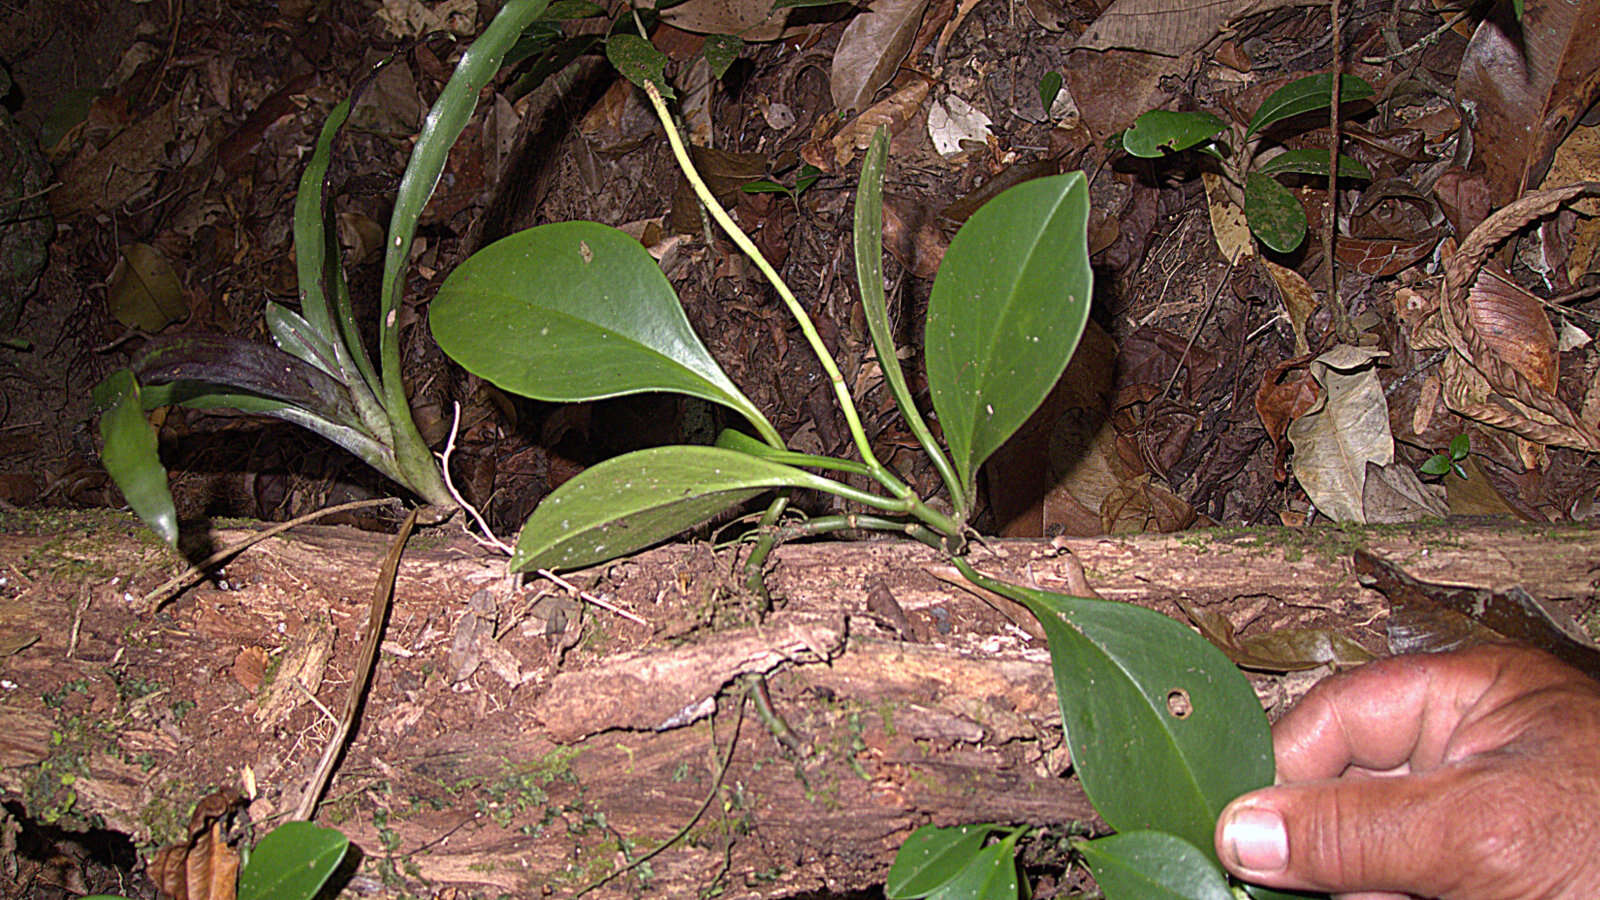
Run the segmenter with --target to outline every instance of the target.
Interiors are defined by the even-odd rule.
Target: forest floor
[[[938,263],[961,222],[1004,187],[1075,169],[1089,176],[1093,317],[1069,369],[1038,414],[986,467],[978,531],[1020,539],[1150,535],[1207,527],[1435,521],[1593,523],[1600,480],[1600,360],[1592,302],[1600,293],[1600,212],[1594,199],[1534,203],[1488,242],[1476,226],[1538,188],[1600,180],[1600,49],[1583,36],[1600,3],[1527,3],[1520,26],[1497,4],[1488,21],[1424,0],[1340,2],[1337,40],[1327,6],[1256,0],[1206,4],[1204,15],[1163,2],[886,0],[865,13],[843,3],[769,14],[765,4],[731,2],[651,28],[682,96],[680,112],[710,186],[801,297],[859,402],[872,445],[924,497],[941,493],[939,478],[897,416],[863,324],[850,241],[862,124],[887,125],[892,137],[885,188],[885,271],[891,310],[914,392],[925,398],[920,328]],[[374,320],[385,226],[418,126],[494,3],[294,0],[228,3],[13,0],[0,9],[0,59],[10,79],[0,151],[21,216],[0,215],[6,301],[0,312],[0,505],[24,510],[120,508],[122,500],[100,463],[90,390],[156,338],[215,332],[267,342],[264,303],[298,304],[292,225],[297,182],[329,110],[361,88],[328,177],[359,320]],[[642,97],[599,57],[595,12],[574,4],[538,51],[487,89],[422,219],[399,321],[408,385],[423,437],[440,448],[461,405],[452,466],[462,491],[508,539],[544,496],[590,464],[641,446],[706,440],[723,423],[701,405],[654,395],[563,406],[513,397],[451,365],[428,335],[427,304],[457,263],[497,238],[532,225],[586,218],[628,229],[651,248],[714,357],[797,451],[850,456],[852,438],[819,365],[758,271],[705,224]],[[1372,85],[1341,100],[1343,150],[1368,177],[1341,163],[1334,223],[1324,176],[1280,175],[1310,222],[1303,242],[1281,254],[1251,241],[1237,193],[1198,152],[1145,160],[1125,153],[1119,136],[1145,110],[1204,110],[1242,126],[1275,89],[1330,67],[1337,48],[1342,71]],[[282,520],[394,489],[353,457],[295,428],[256,418],[172,408],[158,424],[181,520]],[[3,876],[40,898],[86,885],[137,895],[122,869],[78,863],[61,834]],[[1332,129],[1324,106],[1270,128],[1261,146],[1326,151]],[[746,40],[724,75],[705,72],[705,33],[740,32]],[[393,514],[358,512],[331,521],[391,531]],[[706,627],[747,624],[738,610],[694,613]],[[1476,259],[1462,280],[1443,277],[1458,246]],[[1593,613],[1593,590],[1565,610],[1581,620]],[[1447,472],[1428,461],[1466,437]],[[402,625],[408,641],[429,633],[427,616]],[[565,650],[554,637],[542,664],[558,670]],[[828,498],[802,498],[808,513],[835,512]],[[236,683],[251,660],[225,660]],[[760,179],[792,192],[742,190]],[[449,711],[470,728],[471,706]]]

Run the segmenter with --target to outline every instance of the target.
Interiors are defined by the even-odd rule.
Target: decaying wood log
[[[648,627],[574,600],[540,579],[516,586],[471,542],[448,530],[414,538],[401,564],[394,609],[360,727],[317,818],[349,835],[367,856],[358,883],[382,894],[456,886],[489,894],[568,896],[689,827],[682,840],[590,895],[687,896],[717,885],[727,897],[776,897],[878,884],[902,839],[918,824],[989,820],[1050,825],[1058,836],[1097,825],[1067,766],[1045,648],[1003,612],[937,576],[946,567],[932,550],[905,541],[784,546],[771,566],[772,613],[739,590],[735,556],[698,546],[670,546],[576,576],[578,583],[646,620]],[[153,616],[134,616],[131,602],[179,568],[176,557],[122,515],[4,516],[0,538],[0,792],[40,821],[109,827],[151,846],[181,834],[190,806],[214,787],[239,786],[247,769],[258,788],[251,818],[268,826],[293,807],[334,725],[321,707],[340,708],[386,538],[345,529],[307,527],[254,547]],[[974,554],[980,570],[1065,591],[1068,548],[1102,595],[1180,615],[1173,601],[1224,614],[1244,634],[1300,625],[1331,628],[1381,652],[1385,602],[1354,582],[1348,552],[1359,544],[1428,580],[1474,586],[1520,585],[1581,613],[1594,596],[1600,533],[1450,526],[1421,530],[1214,532],[1057,542],[1001,542]],[[1278,710],[1317,676],[1254,677],[1268,709]],[[219,546],[246,533],[233,528],[213,535]],[[765,673],[765,693],[744,676]]]

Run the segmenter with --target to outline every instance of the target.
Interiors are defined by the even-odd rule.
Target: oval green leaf
[[[1271,158],[1257,167],[1256,171],[1266,175],[1291,173],[1328,176],[1328,154],[1326,150],[1314,148],[1290,150]],[[1349,177],[1371,180],[1370,170],[1362,163],[1342,153],[1339,158],[1339,174],[1341,178]]]
[[[1061,73],[1055,70],[1049,70],[1041,77],[1038,87],[1038,92],[1045,115],[1047,119],[1062,86],[1063,81]]]
[[[1116,831],[1159,830],[1180,836],[1214,859],[1213,828],[1220,810],[1238,794],[1273,783],[1271,735],[1260,704],[1247,680],[1221,651],[1187,627],[1164,615],[1130,604],[1080,598],[984,579],[978,583],[1027,605],[1045,629],[1069,749],[1078,777],[1096,810]]]
[[[238,900],[312,900],[342,861],[348,849],[348,839],[339,831],[296,820],[277,827],[257,844],[239,877]]]
[[[664,77],[666,56],[648,41],[635,34],[619,33],[610,37],[606,43],[606,57],[618,71],[631,82],[642,89],[647,82],[655,84],[662,97],[668,100],[676,96]]]
[[[719,79],[724,76],[743,48],[744,41],[737,36],[724,34],[713,34],[706,37],[701,52],[711,70],[713,77]]]
[[[167,482],[167,474],[159,459],[157,435],[145,415],[140,394],[140,387],[131,369],[122,369],[114,372],[94,389],[94,402],[103,409],[98,425],[103,443],[102,462],[135,513],[168,544],[176,545],[178,533],[174,503]]]
[[[1122,143],[1125,150],[1132,155],[1145,158],[1156,158],[1162,156],[1166,150],[1179,151],[1201,144],[1227,127],[1222,119],[1208,112],[1176,112],[1164,110],[1150,110],[1139,116],[1133,125],[1122,134]]]
[[[1038,178],[1007,189],[975,212],[952,240],[933,285],[925,326],[925,347],[931,398],[965,494],[971,498],[979,465],[1027,419],[1059,378],[1078,343],[1088,318],[1092,282],[1086,236],[1089,202],[1082,172]]]
[[[1275,251],[1283,253],[1293,252],[1304,239],[1308,227],[1304,210],[1293,193],[1270,177],[1259,172],[1250,172],[1246,177],[1244,210],[1249,228],[1263,244]]]
[[[1280,88],[1261,103],[1252,119],[1246,133],[1247,137],[1275,123],[1300,114],[1326,108],[1331,104],[1332,77],[1330,73],[1323,73],[1295,80]],[[1369,98],[1375,94],[1372,85],[1355,75],[1342,75],[1340,83],[1341,105]]]
[[[638,241],[615,228],[591,222],[566,222],[535,227],[509,236],[477,252],[449,275],[431,306],[428,320],[434,337],[444,351],[467,370],[513,393],[553,402],[575,402],[649,391],[679,392],[728,406],[743,415],[764,434],[775,434],[766,418],[731,382],[693,332],[669,282]]]
[[[1170,834],[1153,831],[1133,831],[1090,841],[1075,841],[1073,845],[1083,856],[1107,900],[1234,900],[1226,878],[1215,862],[1189,842]]]
[[[511,572],[543,568],[576,568],[608,560],[669,538],[769,489],[791,487],[830,490],[836,483],[799,469],[722,448],[698,446],[668,446],[633,452],[601,462],[566,482],[545,498],[524,524],[510,561]]]
[[[998,828],[991,825],[968,825],[948,827],[926,825],[918,828],[902,845],[889,870],[884,888],[885,896],[891,900],[912,900],[926,896],[954,879],[979,850],[988,836]]]
[[[1015,845],[1021,832],[1016,832],[996,844],[980,849],[951,880],[927,896],[931,900],[1017,900],[1022,894],[1015,857]]]

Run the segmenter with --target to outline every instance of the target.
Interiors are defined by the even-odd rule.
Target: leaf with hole
[[[1087,246],[1088,190],[1082,172],[1038,178],[1007,189],[976,211],[951,241],[934,281],[925,322],[925,349],[931,398],[963,490],[971,498],[979,465],[1033,413],[1064,370],[1087,323],[1092,285]]]
[[[1244,211],[1250,229],[1263,244],[1275,251],[1282,253],[1292,252],[1304,239],[1308,227],[1305,211],[1293,193],[1269,176],[1258,172],[1250,172],[1246,177]]]
[[[891,900],[912,900],[926,896],[951,882],[977,853],[989,835],[999,829],[990,825],[969,825],[946,827],[926,825],[919,828],[902,844],[889,870],[884,887],[885,896]]]
[[[449,274],[431,305],[428,322],[439,346],[466,369],[507,391],[550,402],[576,402],[650,391],[682,393],[727,406],[744,415],[764,435],[776,434],[764,416],[731,382],[694,333],[670,284],[640,242],[617,229],[591,222],[563,222],[520,231],[479,251]]]
[[[1208,112],[1176,112],[1164,110],[1150,110],[1139,116],[1133,125],[1122,134],[1122,147],[1132,155],[1144,158],[1158,158],[1167,150],[1180,151],[1199,145],[1216,135],[1227,127],[1222,119]]]
[[[633,452],[601,462],[562,484],[539,505],[524,524],[509,564],[512,571],[542,568],[574,568],[596,563],[657,543],[771,489],[789,487],[835,490],[837,483],[796,468],[727,449],[698,446],[668,446]]]
[[[1324,73],[1295,80],[1274,92],[1258,107],[1246,131],[1246,138],[1271,125],[1300,114],[1328,108],[1332,101],[1332,76]],[[1375,91],[1368,82],[1355,75],[1342,75],[1340,83],[1340,106],[1373,97]]]
[[[1107,900],[1233,900],[1233,894],[1223,873],[1212,859],[1187,841],[1168,833],[1144,830],[1121,833],[1091,841],[1075,840],[1072,846],[1083,856]]]
[[[159,459],[157,435],[146,417],[138,383],[131,369],[122,369],[114,372],[94,389],[94,401],[103,411],[98,423],[103,443],[102,462],[135,513],[166,542],[175,545],[178,537],[175,507],[167,483],[166,472]]]
[[[1130,604],[1068,596],[985,579],[977,583],[1028,606],[1045,629],[1070,754],[1083,787],[1098,812],[1116,831],[1159,830],[1182,837],[1214,860],[1213,827],[1220,810],[1238,794],[1273,783],[1273,753],[1267,721],[1249,683],[1222,652],[1187,627],[1164,615]]]
[[[239,877],[238,900],[313,900],[348,852],[349,840],[339,831],[308,822],[294,821],[278,826],[257,844]]]

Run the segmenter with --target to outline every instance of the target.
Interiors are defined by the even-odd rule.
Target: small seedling
[[[1464,480],[1469,477],[1461,462],[1469,456],[1470,444],[1468,435],[1463,432],[1452,439],[1447,450],[1435,454],[1426,460],[1420,467],[1420,473],[1433,476],[1442,476],[1452,471]]]
[[[749,194],[764,193],[781,193],[787,195],[795,205],[797,214],[800,210],[799,197],[820,179],[822,171],[808,162],[793,170],[794,174],[792,182],[786,185],[774,179],[760,179],[740,185],[741,190]]]
[[[1274,179],[1279,175],[1296,174],[1328,176],[1329,168],[1328,150],[1315,148],[1285,149],[1264,140],[1269,127],[1309,112],[1328,109],[1332,102],[1332,77],[1326,73],[1295,80],[1271,94],[1258,108],[1249,123],[1231,123],[1211,113],[1152,110],[1142,114],[1122,136],[1123,149],[1136,157],[1153,158],[1192,148],[1214,160],[1233,192],[1239,193],[1250,230],[1264,245],[1277,252],[1292,252],[1303,242],[1308,225],[1304,210],[1292,192]],[[1345,75],[1340,80],[1341,103],[1371,98],[1375,90],[1360,77]],[[1338,168],[1340,176],[1370,179],[1372,174],[1361,162],[1340,154]],[[1228,141],[1218,139],[1224,130],[1229,132]]]

